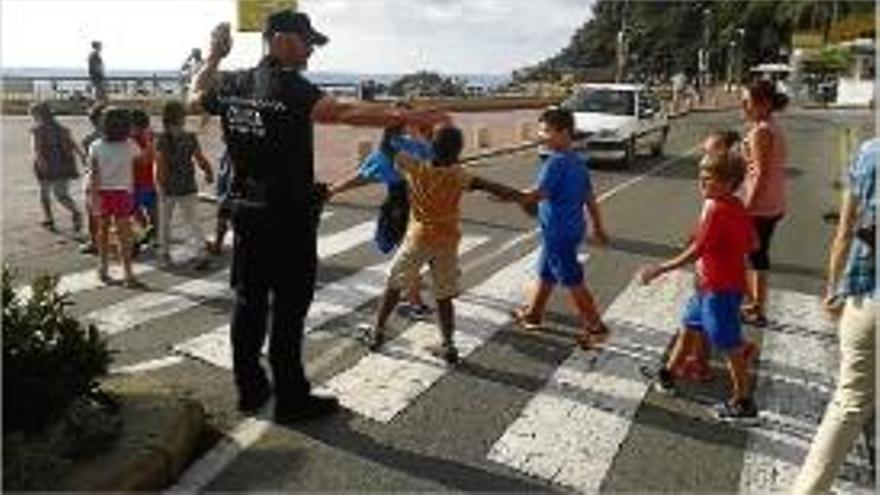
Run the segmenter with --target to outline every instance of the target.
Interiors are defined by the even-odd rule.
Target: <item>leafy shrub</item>
[[[93,394],[97,387],[97,378],[106,374],[111,358],[106,342],[93,324],[86,327],[66,312],[71,303],[68,295],[57,292],[57,276],[43,275],[34,280],[29,297],[18,294],[14,287],[15,275],[10,266],[4,265],[2,273],[3,397],[3,434],[16,431],[31,432],[42,430],[50,423],[61,418],[75,399]]]

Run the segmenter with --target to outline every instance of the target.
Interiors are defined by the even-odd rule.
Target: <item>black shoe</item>
[[[655,382],[659,390],[665,393],[671,393],[675,392],[675,386],[674,379],[671,372],[664,367],[656,368],[650,368],[647,366],[639,366],[640,373],[646,378]]]
[[[372,326],[365,326],[360,329],[363,333],[363,339],[368,348],[371,352],[377,352],[382,348],[386,341],[385,332]]]
[[[461,360],[457,349],[454,344],[444,344],[434,347],[428,349],[431,354],[442,359],[449,365],[455,365]]]
[[[271,393],[268,388],[263,388],[256,392],[240,395],[238,403],[238,410],[243,413],[249,415],[253,415],[260,411],[271,396]]]
[[[288,423],[312,420],[323,418],[335,414],[341,409],[338,400],[334,397],[325,397],[313,395],[307,395],[297,403],[293,404],[276,405],[275,410],[275,421],[279,423]]]
[[[98,254],[97,246],[90,242],[87,242],[80,245],[79,250],[80,253],[83,254],[93,255]]]
[[[206,256],[199,259],[195,261],[193,267],[195,271],[204,271],[210,269],[212,265],[210,258]]]
[[[737,400],[730,400],[722,402],[715,406],[714,411],[717,420],[725,422],[736,423],[748,425],[757,423],[759,419],[758,410],[756,404],[752,398]]]

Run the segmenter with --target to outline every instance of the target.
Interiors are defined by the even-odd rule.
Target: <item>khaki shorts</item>
[[[456,296],[458,292],[457,282],[459,274],[456,247],[442,248],[436,248],[414,245],[407,240],[398,250],[394,256],[388,282],[389,288],[401,290],[411,286],[418,281],[420,270],[424,264],[429,263],[430,271],[432,276],[435,298],[439,300],[452,298]]]

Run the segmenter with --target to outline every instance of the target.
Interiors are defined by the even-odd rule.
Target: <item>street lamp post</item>
[[[728,45],[727,59],[726,82],[727,91],[730,92],[733,81],[733,61],[736,51],[737,44],[736,40],[731,40]]]
[[[745,47],[745,28],[737,28],[736,30],[738,45],[736,64],[736,82],[739,87],[742,83],[743,59]]]
[[[624,78],[624,74],[627,57],[627,45],[626,34],[623,28],[617,33],[616,43],[617,49],[617,69],[615,78],[616,82],[622,82]]]
[[[700,88],[699,97],[702,102],[708,85],[709,66],[710,62],[709,45],[709,18],[712,10],[706,7],[703,11],[703,40],[702,45],[698,52],[698,69]]]

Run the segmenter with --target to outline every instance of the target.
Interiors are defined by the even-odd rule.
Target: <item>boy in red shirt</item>
[[[667,362],[655,374],[661,388],[670,391],[674,389],[674,378],[671,370],[679,368],[687,357],[697,352],[701,337],[705,336],[713,346],[725,353],[731,381],[732,395],[730,400],[722,402],[716,409],[717,419],[728,421],[740,420],[744,421],[757,420],[757,408],[752,398],[748,372],[748,347],[742,336],[739,313],[745,287],[745,257],[755,248],[756,240],[752,225],[742,203],[734,194],[745,175],[745,164],[741,157],[731,153],[706,154],[700,164],[700,190],[706,201],[695,238],[684,251],[677,256],[662,263],[643,268],[639,276],[645,285],[665,273],[696,261],[697,283],[696,292],[687,303],[682,320],[684,328]]]
[[[134,217],[141,228],[142,235],[133,245],[136,254],[142,245],[155,239],[155,231],[158,224],[157,197],[154,173],[155,152],[153,132],[151,128],[149,115],[141,109],[136,109],[131,111],[132,119],[132,138],[137,144],[141,152],[134,165],[134,200],[135,206]]]

